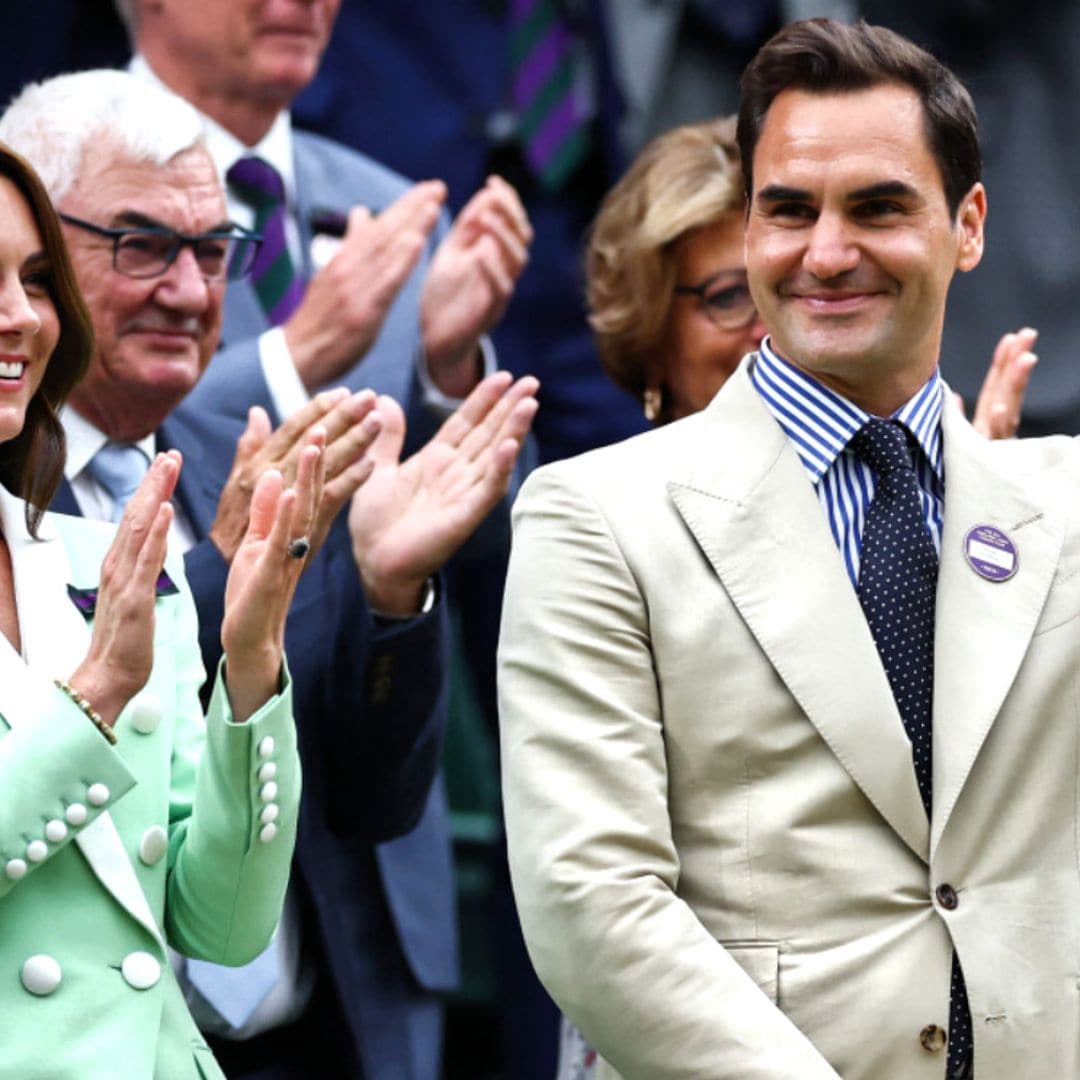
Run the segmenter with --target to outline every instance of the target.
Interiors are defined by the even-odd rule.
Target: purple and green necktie
[[[581,85],[582,78],[587,76],[579,41],[557,0],[511,0],[511,24],[512,103],[518,118],[519,137],[525,159],[541,186],[550,191],[557,191],[572,175],[588,153],[591,112]]]
[[[286,322],[299,305],[304,295],[305,283],[295,270],[287,245],[285,226],[286,205],[283,180],[277,170],[259,157],[244,157],[232,165],[226,176],[228,185],[235,195],[255,210],[255,230],[263,235],[263,241],[251,268],[250,280],[270,324],[276,326]]]

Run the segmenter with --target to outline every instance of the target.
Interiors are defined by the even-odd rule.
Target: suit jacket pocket
[[[754,941],[722,941],[721,944],[730,955],[774,1004],[778,1002],[778,982],[779,946],[776,942]]]

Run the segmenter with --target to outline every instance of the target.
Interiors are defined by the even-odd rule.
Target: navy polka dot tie
[[[932,807],[932,727],[934,620],[938,556],[923,513],[921,495],[907,432],[898,423],[872,419],[851,439],[850,448],[874,472],[875,490],[866,518],[862,539],[858,595],[911,744],[917,784],[928,817]],[[954,952],[950,1002],[948,1076],[964,1075],[972,1054],[971,1018],[962,971]]]

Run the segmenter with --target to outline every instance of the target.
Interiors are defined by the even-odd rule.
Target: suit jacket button
[[[261,843],[270,843],[276,836],[278,832],[278,828],[276,824],[272,823],[267,823],[261,827],[258,835]]]
[[[257,752],[260,757],[267,758],[273,754],[275,749],[275,739],[271,736],[267,735],[262,738],[258,744],[257,748]]]
[[[26,848],[26,859],[30,862],[37,863],[42,862],[48,857],[48,845],[42,840],[37,839],[29,842]]]
[[[102,783],[92,783],[87,790],[87,799],[94,807],[100,807],[104,805],[108,802],[110,795],[108,787]]]
[[[28,868],[25,860],[21,858],[12,858],[5,863],[5,874],[8,879],[14,881],[20,880],[26,873]]]
[[[74,827],[81,827],[87,820],[88,816],[88,812],[84,804],[78,803],[72,803],[65,809],[65,818],[68,824]]]
[[[148,735],[156,731],[161,719],[161,706],[157,697],[150,693],[142,692],[128,705],[128,713],[133,728],[141,734]]]
[[[265,762],[259,769],[257,775],[260,782],[266,782],[275,779],[277,774],[277,765],[273,762]]]
[[[144,832],[139,845],[139,859],[148,866],[156,864],[166,852],[168,845],[168,838],[166,830],[160,825],[153,825]]]
[[[957,908],[959,903],[958,895],[953,887],[946,883],[938,886],[935,892],[939,904],[945,909],[950,911]]]
[[[260,822],[264,824],[269,824],[275,822],[279,815],[279,806],[275,803],[268,803],[261,811],[259,815]]]
[[[921,1044],[928,1052],[940,1052],[945,1046],[947,1042],[947,1033],[945,1029],[934,1024],[930,1024],[922,1029],[919,1036]]]
[[[262,785],[259,794],[261,801],[265,803],[271,803],[277,798],[278,792],[278,787],[275,781],[270,781]]]
[[[139,990],[145,990],[154,986],[159,980],[161,976],[161,966],[157,959],[150,954],[142,951],[136,951],[127,955],[121,963],[121,974],[125,981],[133,988]]]
[[[45,954],[40,954],[31,957],[25,961],[21,973],[21,980],[26,990],[38,996],[45,996],[54,992],[60,985],[62,978],[62,971],[57,959]]]
[[[55,844],[63,841],[67,837],[68,831],[67,827],[64,822],[58,819],[52,819],[46,825],[45,830],[45,834],[48,841]]]

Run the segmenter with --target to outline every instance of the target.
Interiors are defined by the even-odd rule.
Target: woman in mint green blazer
[[[92,339],[55,216],[37,177],[20,158],[0,146],[0,1016],[0,1077],[59,1080],[181,1080],[222,1075],[188,1013],[167,961],[166,946],[219,963],[244,964],[265,948],[280,913],[295,836],[300,779],[282,643],[284,619],[304,559],[289,540],[308,533],[317,501],[322,456],[316,446],[305,449],[294,489],[286,492],[277,473],[262,477],[253,500],[250,528],[230,573],[222,633],[225,654],[204,722],[197,694],[203,680],[194,609],[178,559],[166,558],[171,493],[180,469],[179,454],[159,455],[116,528],[43,512],[62,473],[64,440],[55,412],[84,370]]]

